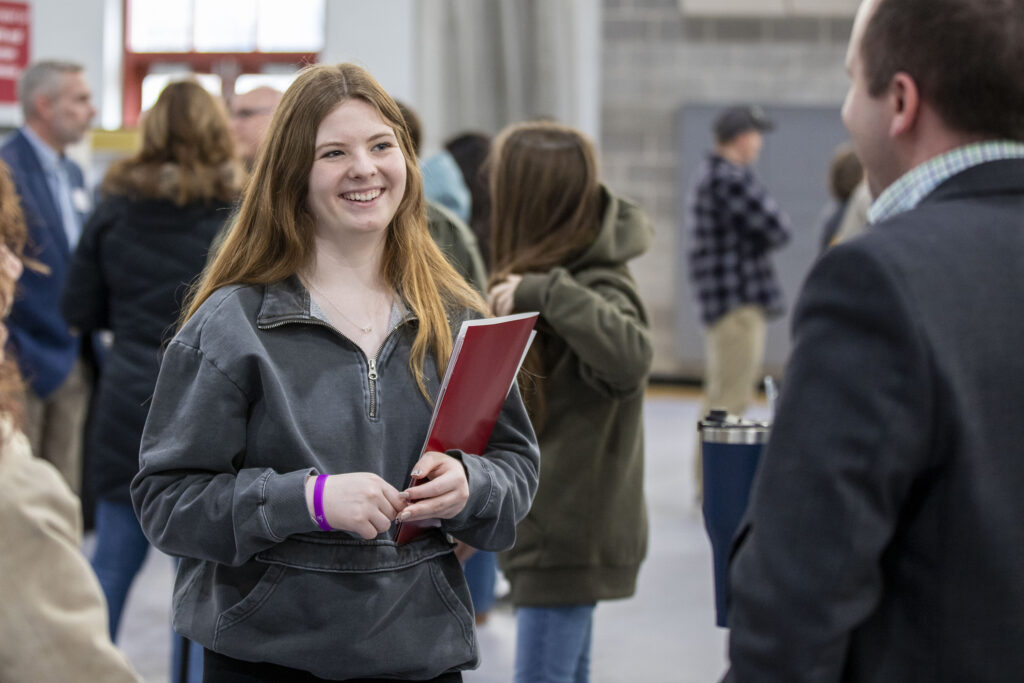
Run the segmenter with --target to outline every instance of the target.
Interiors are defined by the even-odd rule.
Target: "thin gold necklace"
[[[311,289],[316,293],[334,310],[344,319],[365,334],[368,334],[372,332],[373,328],[372,321],[370,325],[363,326],[357,323],[336,306],[334,302],[310,282],[308,284],[310,289]],[[389,311],[391,301],[389,295]]]

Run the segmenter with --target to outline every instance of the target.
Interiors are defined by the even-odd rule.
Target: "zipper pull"
[[[376,363],[376,359],[369,359],[369,364],[368,379],[371,381],[376,381],[378,376],[377,373]]]

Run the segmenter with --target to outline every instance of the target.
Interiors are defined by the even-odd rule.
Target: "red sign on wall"
[[[29,61],[30,33],[30,9],[28,4],[23,2],[0,2],[0,104],[17,103],[17,85],[19,77]]]

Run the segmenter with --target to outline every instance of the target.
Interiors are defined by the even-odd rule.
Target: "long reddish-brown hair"
[[[447,315],[450,308],[485,310],[484,302],[447,261],[431,237],[427,227],[422,182],[409,134],[397,104],[370,74],[359,66],[347,64],[315,65],[305,68],[285,93],[271,121],[264,146],[257,159],[232,228],[185,307],[183,322],[188,320],[215,290],[229,284],[264,284],[282,280],[300,271],[314,256],[314,218],[307,205],[308,181],[314,158],[315,139],[320,124],[339,104],[356,98],[370,104],[394,131],[405,160],[407,178],[405,193],[387,230],[381,273],[419,319],[410,357],[410,369],[423,395],[427,395],[422,376],[425,354],[432,350],[442,375],[452,348],[452,335]]]
[[[41,265],[23,256],[27,236],[27,232],[19,200],[8,167],[0,161],[0,242],[23,262],[26,267],[42,271]],[[16,361],[8,351],[0,364],[0,415],[9,419],[15,427],[19,427],[23,416],[23,383]],[[15,297],[17,281],[10,277],[4,269],[0,268],[0,344],[6,345],[7,337],[7,329],[3,320],[9,311]]]

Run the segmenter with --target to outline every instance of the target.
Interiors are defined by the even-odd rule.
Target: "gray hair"
[[[41,94],[53,100],[59,93],[60,75],[81,73],[84,69],[83,65],[70,61],[46,60],[33,63],[20,76],[18,92],[23,114],[26,120],[30,118],[36,113],[34,101]]]

